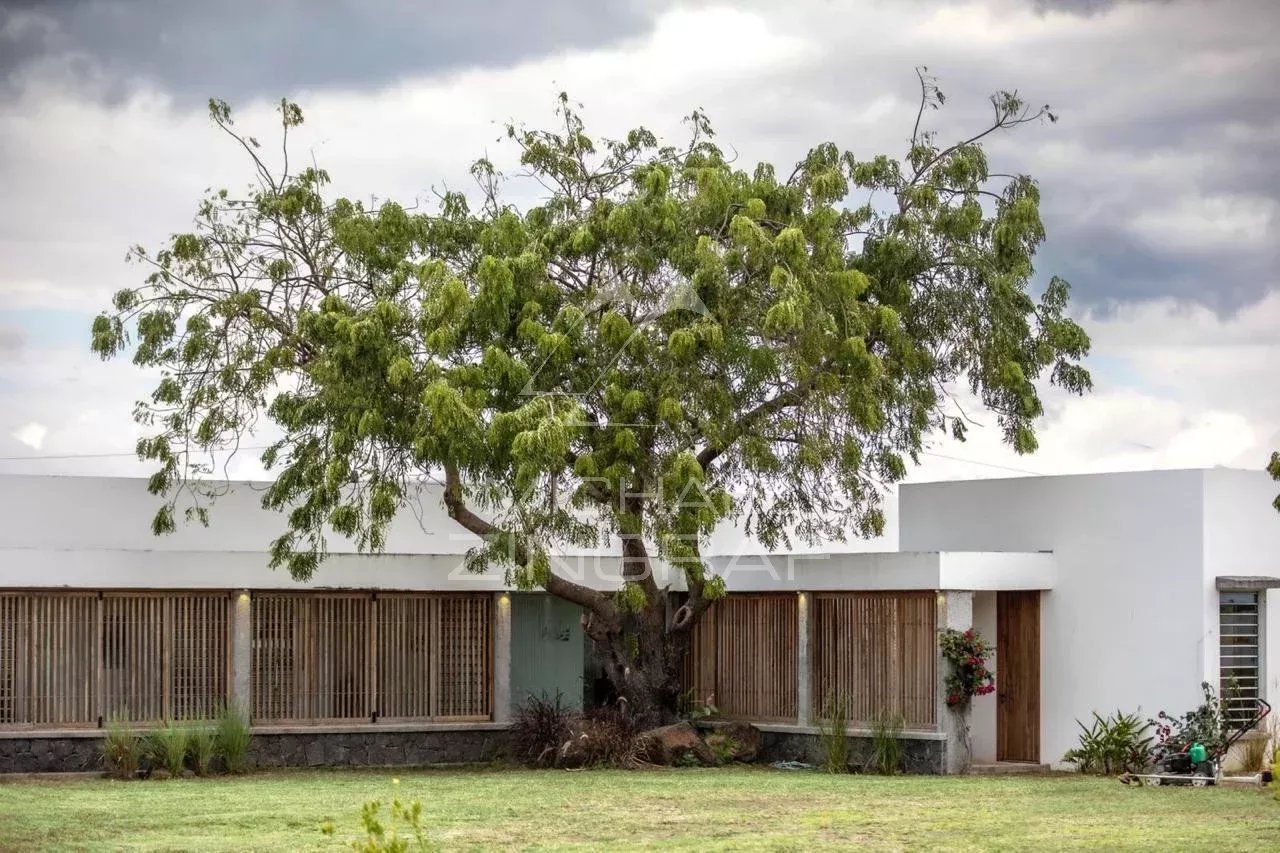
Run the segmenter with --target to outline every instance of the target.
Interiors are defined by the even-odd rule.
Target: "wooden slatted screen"
[[[220,713],[228,694],[230,670],[230,650],[231,600],[224,594],[174,596],[170,598],[172,637],[170,669],[166,681],[169,686],[168,715],[175,719],[209,719]]]
[[[439,697],[438,716],[447,719],[474,719],[486,717],[490,714],[490,694],[489,661],[491,657],[491,620],[492,600],[490,596],[450,595],[440,597],[439,637],[439,662],[437,666],[437,678]]]
[[[102,680],[104,692],[104,717],[132,721],[206,719],[215,716],[227,697],[229,654],[229,601],[226,593],[105,593],[103,600]]]
[[[129,596],[104,597],[104,634],[102,654],[102,670],[105,699],[104,716],[110,719],[133,720],[156,720],[164,717],[164,679],[165,639],[163,635],[163,620],[164,600],[158,596]]]
[[[89,593],[26,596],[28,618],[24,624],[26,665],[25,690],[26,707],[25,719],[16,721],[44,727],[96,724],[98,713],[98,694],[96,656],[99,617],[97,596]]]
[[[437,716],[437,692],[433,687],[437,661],[434,651],[439,647],[438,627],[439,597],[425,595],[380,596],[377,603],[378,617],[378,686],[380,691],[378,707],[380,719],[405,720],[429,718]]]
[[[253,639],[251,669],[253,718],[260,720],[348,720],[370,718],[370,653],[372,600],[369,594],[346,594],[271,593],[254,595],[251,611]]]
[[[20,624],[25,618],[25,610],[22,599],[11,595],[0,595],[0,725],[12,724],[17,721],[19,714],[19,699],[18,692],[19,682],[20,660],[25,660],[25,652],[21,658],[18,651],[18,637]]]
[[[797,596],[793,594],[731,594],[718,601],[705,613],[695,629],[691,649],[686,662],[686,684],[698,703],[710,699],[724,716],[761,721],[795,721],[797,717]]]
[[[813,667],[813,707],[819,715],[831,697],[843,697],[847,704],[847,715],[851,722],[865,724],[885,713],[901,714],[906,728],[927,729],[936,725],[936,692],[937,654],[935,597],[931,592],[879,592],[871,593],[818,593],[813,595],[811,658]]]
[[[225,594],[187,593],[99,593],[87,592],[0,593],[0,726],[39,728],[97,726],[100,720],[116,718],[133,721],[211,717],[226,699],[230,608]]]
[[[492,597],[487,594],[365,594],[259,593],[253,597],[252,710],[254,720],[273,721],[382,719],[387,720],[479,720],[491,717]]]

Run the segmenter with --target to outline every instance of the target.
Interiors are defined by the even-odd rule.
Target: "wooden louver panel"
[[[131,721],[207,719],[216,715],[226,699],[229,643],[229,601],[224,593],[160,594],[108,593],[103,600],[102,678],[104,691],[104,717]]]
[[[819,716],[831,700],[845,701],[848,720],[865,725],[883,714],[900,714],[907,728],[932,728],[936,721],[936,604],[931,592],[822,593],[814,595],[812,651],[813,673],[813,707]]]
[[[98,602],[96,596],[89,594],[24,595],[25,616],[18,628],[19,667],[24,670],[19,677],[19,717],[13,722],[45,727],[96,724],[98,713],[96,650],[98,631]]]
[[[253,718],[259,721],[488,719],[491,715],[492,597],[487,594],[348,594],[267,593],[253,596],[252,702]]]
[[[710,699],[723,715],[743,719],[766,721],[795,721],[797,713],[797,607],[795,594],[731,594],[716,602],[704,615],[695,629],[690,652],[686,662],[686,683],[696,703]]]
[[[369,644],[372,601],[367,594],[266,594],[253,597],[252,699],[253,717],[260,720],[366,719],[371,716],[369,682]]]
[[[211,717],[226,699],[228,656],[228,601],[224,594],[56,592],[0,593],[0,726],[43,728],[93,726],[110,719],[137,722]]]

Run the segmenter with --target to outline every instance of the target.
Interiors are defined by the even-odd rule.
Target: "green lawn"
[[[1280,848],[1280,807],[1268,792],[1255,789],[1127,788],[1112,780],[1064,776],[1035,778],[830,776],[815,772],[741,768],[712,770],[598,771],[442,770],[399,773],[403,795],[421,800],[432,836],[443,848],[562,848],[803,849],[863,844],[882,849],[1029,849],[1087,847],[1178,850],[1251,850]],[[0,781],[0,849],[286,850],[340,848],[339,841],[356,837],[360,802],[391,794],[391,771],[280,772],[245,777],[132,782],[52,778]],[[336,822],[336,841],[319,833],[325,820]]]

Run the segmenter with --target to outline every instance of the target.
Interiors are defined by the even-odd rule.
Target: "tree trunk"
[[[684,666],[690,644],[690,634],[687,627],[674,628],[667,617],[665,594],[626,623],[607,624],[593,613],[584,613],[583,622],[586,634],[592,640],[597,657],[617,696],[625,700],[629,711],[645,727],[664,725],[677,719],[683,688]]]

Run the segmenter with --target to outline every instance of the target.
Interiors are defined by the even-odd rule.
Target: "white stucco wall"
[[[996,693],[974,697],[971,706],[971,739],[972,761],[976,764],[990,764],[996,762]],[[994,643],[997,629],[996,614],[997,592],[975,592],[973,599],[973,628],[983,637]],[[999,649],[988,658],[989,665],[999,678]]]
[[[1280,515],[1272,505],[1280,486],[1263,472],[1212,469],[1205,471],[1204,570],[1202,585],[1205,592],[1203,623],[1206,640],[1204,663],[1206,678],[1216,684],[1219,676],[1217,576],[1259,576],[1280,577]],[[1263,592],[1263,603],[1261,664],[1265,698],[1280,712],[1280,588]]]
[[[1092,711],[1138,710],[1151,715],[1163,708],[1185,710],[1196,702],[1205,656],[1203,566],[1203,476],[1201,471],[1169,471],[1042,478],[1020,478],[903,486],[901,492],[899,539],[903,550],[1053,551],[1057,574],[1053,589],[1042,594],[1041,717],[1041,761],[1056,764],[1077,739],[1076,719],[1087,720]],[[989,614],[990,638],[994,642],[994,614]]]
[[[463,570],[463,555],[478,542],[444,513],[437,487],[423,488],[410,511],[402,511],[389,530],[386,549],[379,555],[359,554],[353,543],[337,534],[328,538],[329,556],[308,583],[295,582],[286,572],[267,569],[267,546],[286,529],[283,517],[260,506],[263,484],[235,483],[212,505],[210,526],[182,522],[172,535],[153,537],[149,524],[159,502],[145,491],[145,480],[124,478],[0,476],[0,587],[233,588],[361,587],[379,589],[494,590],[506,587],[500,572],[475,575]],[[844,543],[828,545],[826,553],[765,554],[758,543],[726,526],[703,551],[712,570],[734,591],[1049,588],[1054,577],[1053,556],[1046,554],[974,554],[952,555],[861,552]],[[553,559],[557,574],[598,589],[616,589],[620,579],[617,545],[591,549],[572,548]],[[684,576],[655,559],[654,568],[660,584],[683,590]]]

